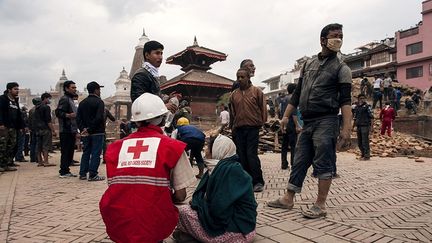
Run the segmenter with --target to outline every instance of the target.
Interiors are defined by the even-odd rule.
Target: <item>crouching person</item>
[[[132,120],[138,125],[138,131],[121,140],[112,143],[107,149],[105,157],[108,180],[108,188],[102,197],[99,204],[102,217],[105,224],[107,233],[112,240],[119,243],[134,242],[160,242],[166,238],[172,233],[178,222],[178,210],[174,204],[186,200],[186,187],[190,185],[196,181],[185,151],[186,144],[163,135],[161,128],[164,124],[165,117],[168,111],[163,102],[159,97],[149,93],[144,93],[132,103]]]
[[[252,242],[256,233],[255,228],[256,227],[257,205],[254,195],[252,183],[252,179],[248,173],[244,171],[238,160],[236,153],[236,147],[232,140],[225,136],[220,135],[215,139],[210,141],[209,146],[209,155],[214,160],[206,160],[208,170],[203,176],[193,195],[190,205],[179,207],[180,215],[179,224],[177,229],[173,235],[177,242],[187,242],[190,240],[196,240],[209,243],[214,242]]]

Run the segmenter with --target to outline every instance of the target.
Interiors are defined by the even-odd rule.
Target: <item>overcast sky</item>
[[[344,25],[344,43],[341,52],[349,53],[359,46],[372,41],[394,36],[395,31],[408,28],[418,23],[421,19],[421,0],[367,0],[357,1],[335,0],[313,0],[305,1],[283,0],[252,1],[240,0],[129,0],[0,0],[0,89],[4,88],[6,82],[15,81],[19,82],[21,88],[31,88],[33,93],[42,92],[54,87],[64,67],[68,78],[76,82],[80,91],[91,79],[105,85],[102,96],[113,94],[115,90],[114,83],[123,67],[129,72],[136,45],[144,27],[149,38],[159,41],[165,45],[164,58],[182,50],[193,43],[193,39],[196,34],[199,45],[226,53],[228,57],[226,61],[213,64],[212,72],[234,79],[236,71],[241,60],[247,58],[253,59],[257,68],[254,83],[258,82],[292,68],[295,60],[305,55],[313,55],[320,51],[319,34],[322,27],[329,23],[337,22]],[[171,78],[182,72],[178,66],[163,64],[160,70],[161,74]]]

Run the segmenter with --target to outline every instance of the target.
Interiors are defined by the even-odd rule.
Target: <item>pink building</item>
[[[396,32],[397,46],[397,80],[402,83],[424,90],[432,86],[432,0],[427,0],[422,2],[422,21],[415,27],[409,29]]]

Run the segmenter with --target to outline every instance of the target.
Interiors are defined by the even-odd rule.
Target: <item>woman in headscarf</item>
[[[242,168],[239,162],[236,153],[236,147],[232,140],[227,137],[219,134],[216,138],[211,139],[207,156],[212,159],[204,161],[207,163],[208,170],[202,178],[193,195],[190,205],[179,207],[179,221],[177,229],[174,233],[174,237],[178,242],[183,242],[192,238],[202,242],[252,242],[255,235],[256,218],[257,214],[256,210],[257,206],[254,195],[252,185],[252,179]]]

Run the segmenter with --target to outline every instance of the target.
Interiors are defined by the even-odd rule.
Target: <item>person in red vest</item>
[[[132,121],[136,122],[138,130],[125,138],[112,143],[107,149],[105,156],[108,180],[108,188],[103,195],[99,204],[101,214],[106,227],[106,231],[112,241],[121,243],[134,242],[161,242],[171,234],[177,225],[179,212],[174,204],[186,200],[186,187],[197,181],[184,151],[186,144],[163,135],[162,128],[168,111],[164,103],[158,96],[145,92],[132,103]]]
[[[389,137],[391,137],[392,123],[394,121],[396,113],[395,113],[394,109],[390,106],[390,102],[386,101],[384,109],[381,110],[380,115],[380,119],[382,123],[381,128],[381,135],[384,135],[386,130]]]

